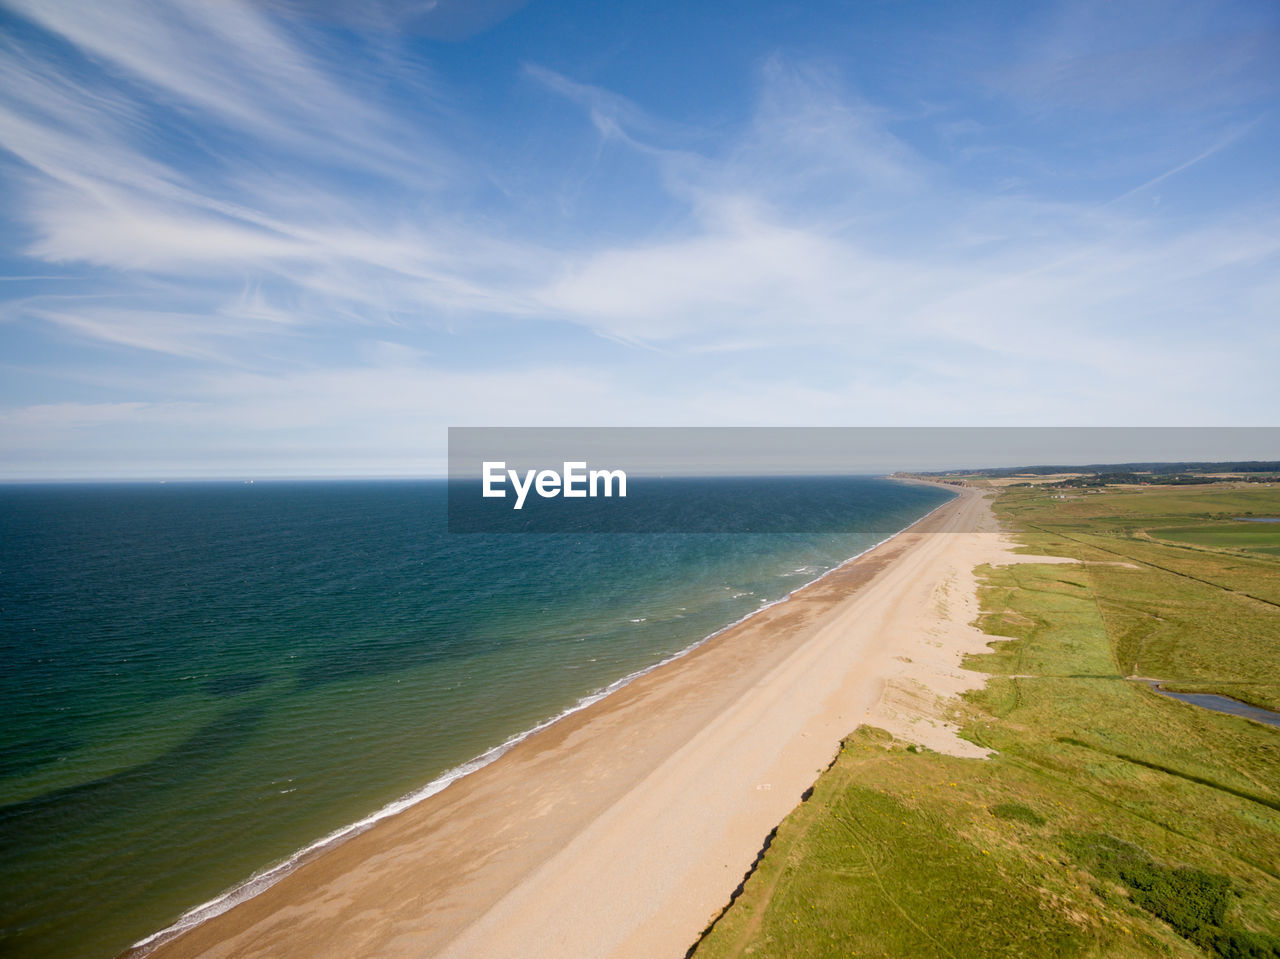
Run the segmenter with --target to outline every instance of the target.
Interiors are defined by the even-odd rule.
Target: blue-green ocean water
[[[110,958],[308,845],[401,799],[440,787],[461,765],[786,594],[922,516],[949,497],[941,491],[864,477],[848,480],[858,511],[829,517],[831,533],[779,534],[460,535],[447,533],[444,482],[89,485],[0,487],[0,705],[0,956]],[[787,507],[804,513],[806,493],[798,486]]]

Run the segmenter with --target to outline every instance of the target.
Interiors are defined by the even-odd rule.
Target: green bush
[[[1280,959],[1280,937],[1223,927],[1232,892],[1232,885],[1227,877],[1187,867],[1170,867],[1157,863],[1141,848],[1108,835],[1099,833],[1063,836],[1063,845],[1100,877],[1121,883],[1129,890],[1133,902],[1165,922],[1181,935],[1212,954],[1228,959]]]
[[[1166,922],[1185,938],[1194,939],[1205,927],[1222,927],[1231,893],[1231,883],[1226,877],[1191,868],[1168,868],[1149,861],[1129,863],[1120,868],[1119,877],[1131,891],[1132,898],[1137,904]]]
[[[1280,938],[1269,935],[1238,930],[1217,930],[1197,942],[1204,948],[1225,959],[1280,959]]]
[[[1018,822],[1033,826],[1040,826],[1047,822],[1044,818],[1027,806],[1017,803],[1003,803],[990,807],[991,814],[1001,819]]]

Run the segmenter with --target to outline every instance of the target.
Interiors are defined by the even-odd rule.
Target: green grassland
[[[1148,535],[1156,539],[1181,545],[1204,547],[1221,550],[1241,550],[1276,555],[1280,555],[1280,524],[1206,522],[1200,525],[1147,530]]]
[[[865,726],[854,732],[809,796],[780,827],[740,894],[697,945],[696,957],[1280,956],[1280,730],[1171,700],[1126,677],[1164,679],[1171,688],[1220,692],[1272,709],[1280,707],[1280,558],[1230,538],[1238,516],[1280,514],[1280,488],[1205,487],[1092,492],[1060,500],[1061,491],[1016,487],[1001,492],[995,507],[1029,552],[1069,556],[1081,564],[1027,564],[983,570],[981,627],[1000,639],[968,664],[994,677],[956,709],[967,738],[998,751],[988,760],[961,759],[917,750]]]

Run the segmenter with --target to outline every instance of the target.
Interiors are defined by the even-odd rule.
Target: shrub
[[[1142,848],[1105,834],[1064,835],[1063,845],[1100,877],[1121,883],[1129,889],[1133,902],[1165,922],[1181,935],[1212,954],[1228,959],[1280,959],[1280,937],[1223,927],[1233,887],[1227,877],[1188,867],[1170,867],[1157,863]]]
[[[1280,959],[1280,939],[1274,936],[1240,930],[1216,930],[1198,942],[1202,947],[1226,959]]]
[[[1033,826],[1043,826],[1046,820],[1032,809],[1024,805],[1016,803],[1003,803],[989,808],[990,813],[1000,819],[1018,822]]]
[[[1119,871],[1120,879],[1128,886],[1136,903],[1166,922],[1185,938],[1191,939],[1207,927],[1221,927],[1225,917],[1231,891],[1230,881],[1226,877],[1190,868],[1169,868],[1149,861],[1124,864]]]

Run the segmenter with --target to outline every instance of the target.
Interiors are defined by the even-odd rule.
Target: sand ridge
[[[907,532],[601,701],[529,738],[491,765],[316,858],[264,892],[160,947],[152,955],[164,957],[556,957],[681,957],[748,871],[767,833],[791,811],[852,729],[867,720],[925,744],[974,750],[940,719],[939,702],[983,677],[959,670],[959,658],[975,647],[972,568],[980,564],[1040,559],[1010,553],[981,491],[969,488]],[[899,693],[913,683],[926,691],[914,707]]]
[[[915,623],[894,642],[876,669],[884,678],[883,692],[875,705],[866,712],[865,722],[893,733],[898,738],[946,754],[984,759],[991,751],[960,737],[958,728],[948,717],[962,693],[982,687],[990,677],[963,664],[968,656],[987,652],[994,637],[975,626],[979,615],[978,568],[984,565],[1001,566],[1019,563],[1078,563],[1069,557],[1031,555],[1014,552],[1017,546],[1000,528],[994,515],[987,509],[945,559],[939,559],[942,574],[934,583],[929,599],[915,607]]]

